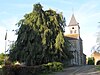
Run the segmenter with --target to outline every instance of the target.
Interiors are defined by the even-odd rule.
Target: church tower
[[[68,26],[69,31],[68,36],[71,37],[79,39],[80,35],[80,28],[79,24],[76,20],[74,16],[74,14],[72,14],[72,16]]]
[[[70,63],[72,64],[81,65],[83,64],[83,47],[82,40],[80,36],[80,28],[79,24],[76,20],[74,16],[74,14],[72,14],[72,16],[68,26],[68,33],[66,34],[64,34],[67,39],[68,39],[71,44],[71,46],[70,50],[74,56],[74,60],[73,58]]]

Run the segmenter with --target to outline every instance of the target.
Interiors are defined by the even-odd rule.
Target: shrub
[[[2,70],[3,68],[3,75],[38,75],[40,73],[46,73],[50,72],[61,71],[63,68],[63,64],[59,62],[50,62],[50,63],[36,66],[28,66],[14,65],[7,65],[3,66]]]
[[[96,69],[100,71],[100,65],[99,65],[95,67],[97,68]]]
[[[0,60],[0,64],[1,66],[4,62],[4,60]]]
[[[46,64],[43,64],[43,65],[44,70],[43,68],[44,72],[52,72],[59,71],[63,70],[63,64],[59,62],[50,62]]]
[[[88,60],[88,65],[94,65],[94,58],[93,57],[89,57]]]
[[[3,66],[3,75],[36,75],[39,71],[40,73],[41,66],[27,66],[13,65],[5,65],[7,66]]]
[[[12,66],[6,65],[7,66],[3,66],[2,68],[3,72],[3,75],[15,75],[13,70]]]

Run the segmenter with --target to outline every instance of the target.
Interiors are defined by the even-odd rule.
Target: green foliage
[[[11,44],[10,45],[9,49],[12,50],[13,50],[15,46],[15,42],[14,42]]]
[[[42,11],[42,7],[41,4],[37,3],[39,4],[34,4],[34,9],[33,10],[39,13]]]
[[[68,42],[64,37],[63,33],[64,31],[64,27],[66,26],[65,22],[65,18],[63,17],[62,13],[56,13],[56,11],[49,9],[51,10],[46,10],[45,12],[42,8],[41,4],[35,4],[32,12],[28,14],[27,13],[24,17],[24,19],[20,20],[17,25],[19,26],[19,29],[17,33],[15,33],[19,36],[18,37],[13,48],[10,51],[10,57],[9,57],[11,61],[15,61],[24,62],[28,65],[38,65],[50,62],[58,61],[61,62],[70,58],[71,58],[70,56],[70,52],[68,50],[69,47],[68,46],[69,43]]]
[[[41,66],[26,66],[14,65],[10,65],[8,66],[7,64],[5,67],[4,65],[2,69],[3,71],[3,75],[38,75],[39,72],[41,72]]]
[[[100,45],[100,32],[97,33],[97,38],[96,42]]]
[[[2,71],[3,71],[3,75],[39,75],[39,74],[53,72],[58,71],[62,71],[63,67],[63,64],[59,62],[52,62],[50,63],[36,66],[27,66],[13,65],[9,65],[3,66]]]
[[[88,60],[88,65],[94,65],[94,58],[93,57],[89,57]]]
[[[95,51],[100,52],[100,30],[97,34],[96,44],[97,42],[97,44],[94,49]]]
[[[4,63],[5,55],[6,54],[2,53],[0,55],[0,65],[3,65]]]
[[[99,65],[95,67],[97,68],[96,69],[100,71],[100,65]]]
[[[43,64],[44,71],[46,72],[50,72],[61,71],[63,70],[63,64],[59,62],[50,62],[46,64]]]

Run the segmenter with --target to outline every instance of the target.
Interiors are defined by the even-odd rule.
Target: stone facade
[[[72,53],[74,57],[74,58],[70,60],[70,64],[73,65],[82,65],[86,64],[86,56],[83,52],[83,47],[82,40],[80,36],[80,28],[79,24],[76,20],[74,16],[74,14],[72,14],[72,16],[68,26],[68,33],[66,33],[64,34],[66,38],[67,39],[68,39],[71,44],[71,46],[70,50]]]
[[[100,65],[100,53],[95,51],[96,52],[93,52],[91,56],[95,59],[94,60],[95,65]]]

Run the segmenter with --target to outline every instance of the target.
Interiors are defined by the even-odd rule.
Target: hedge
[[[52,72],[59,71],[63,70],[63,64],[59,62],[51,62],[47,64],[43,64],[43,68],[46,70],[43,71],[48,72]]]
[[[2,70],[3,68],[3,75],[35,75],[41,70],[41,66],[25,66],[15,65],[11,66],[13,65],[8,66],[10,65],[6,66],[8,65],[4,66],[3,66]]]
[[[40,75],[38,74],[43,73],[52,72],[59,71],[63,70],[63,64],[59,62],[50,62],[52,63],[42,64],[44,65],[32,66],[27,66],[13,65],[9,65],[3,66],[2,70],[3,68],[3,75]]]

